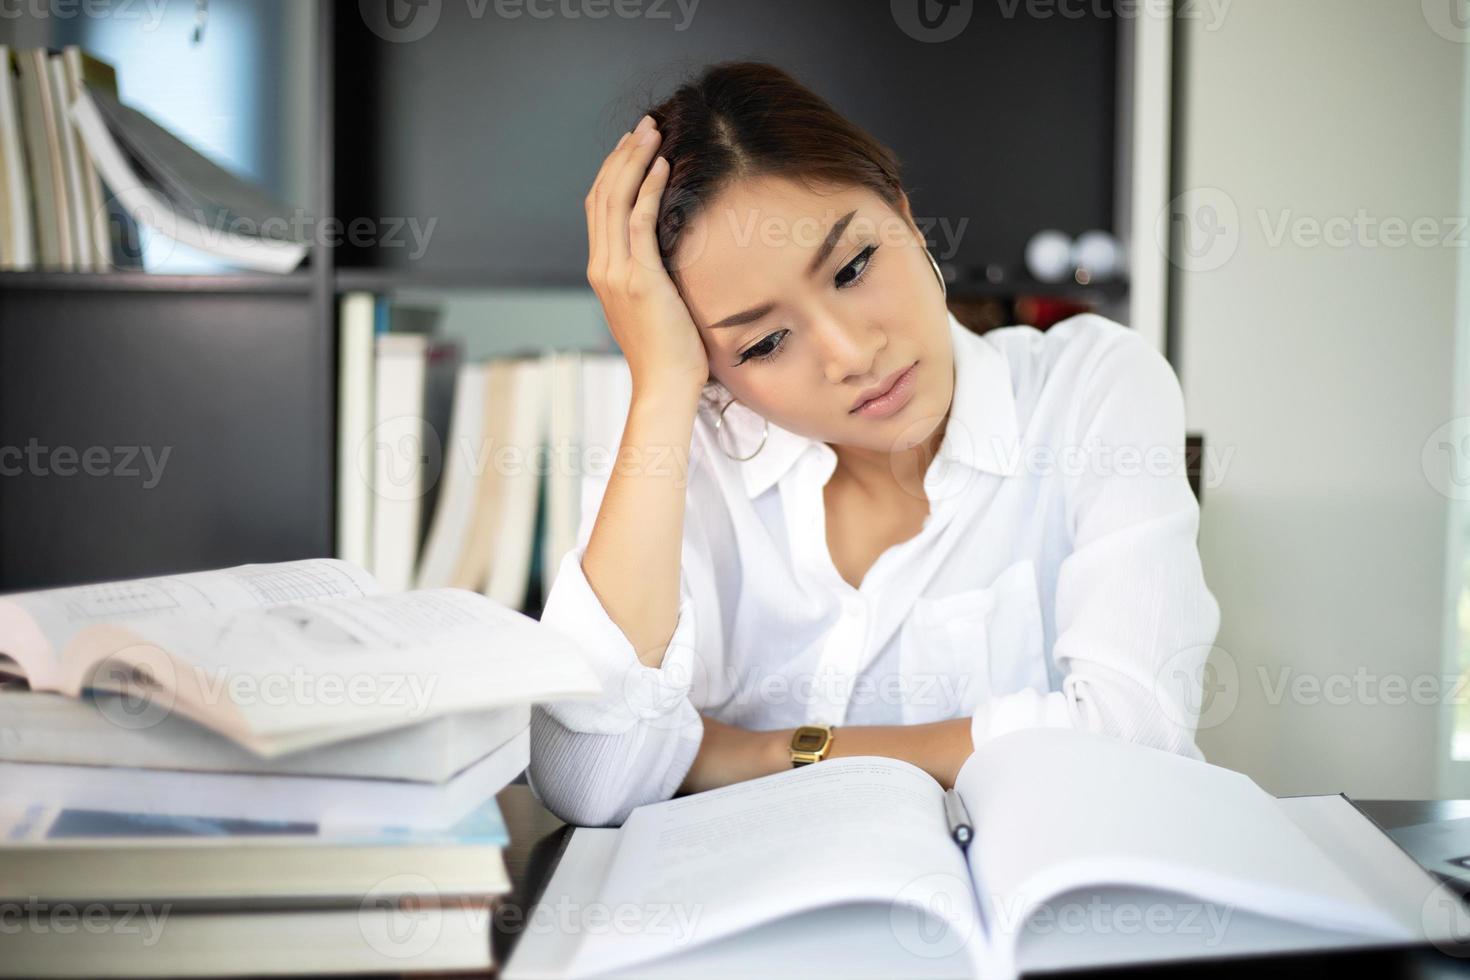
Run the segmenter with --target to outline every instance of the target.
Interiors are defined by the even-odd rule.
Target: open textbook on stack
[[[271,757],[394,729],[457,712],[521,705],[540,700],[594,695],[601,687],[574,644],[562,635],[477,593],[451,588],[388,593],[366,572],[348,563],[326,558],[274,564],[250,564],[210,571],[11,594],[0,598],[0,671],[24,677],[32,689],[79,696],[87,689],[133,695],[158,719],[176,712],[262,756]],[[133,720],[133,727],[146,727],[147,717]]]
[[[1464,927],[1452,897],[1339,796],[1275,800],[1241,773],[1098,734],[1057,727],[1011,732],[984,744],[963,765],[955,785],[969,812],[975,838],[965,851],[951,840],[941,785],[912,764],[879,757],[842,758],[636,809],[619,829],[579,828],[541,898],[544,908],[599,909],[620,926],[571,922],[556,933],[527,931],[503,973],[512,980],[534,977],[822,976],[1010,978],[1026,971],[1294,949],[1403,944],[1445,939]]]

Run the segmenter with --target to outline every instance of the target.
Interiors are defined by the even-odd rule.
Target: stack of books
[[[27,975],[139,975],[483,969],[491,967],[490,916],[510,885],[502,854],[509,838],[494,796],[527,767],[531,703],[597,694],[601,687],[569,639],[476,593],[455,589],[386,592],[367,571],[335,559],[314,559],[10,594],[0,601],[0,892],[0,905],[32,926],[5,937],[5,972]]]
[[[13,50],[0,44],[0,270],[105,272],[120,267],[141,267],[143,250],[138,230],[141,226],[228,264],[258,271],[288,272],[301,263],[309,242],[306,217],[222,168],[145,115],[119,101],[117,74],[113,67],[70,45],[57,51],[41,48]]]

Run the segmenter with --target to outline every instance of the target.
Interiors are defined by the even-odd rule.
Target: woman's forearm
[[[677,621],[680,585],[680,568],[690,446],[699,390],[681,387],[634,392],[620,446],[582,561],[583,574],[608,614],[626,636],[643,664],[658,668]]]
[[[835,758],[865,755],[878,755],[907,761],[929,773],[946,789],[952,787],[960,767],[973,751],[970,716],[941,721],[911,725],[839,727],[835,729],[833,742],[827,758]]]
[[[972,752],[969,716],[943,721],[912,725],[870,726],[837,726],[828,758],[870,755],[901,759],[924,769],[947,789],[952,786],[961,765]],[[705,734],[698,753],[680,789],[681,793],[697,792],[790,769],[789,745],[794,728],[754,732],[704,717]]]

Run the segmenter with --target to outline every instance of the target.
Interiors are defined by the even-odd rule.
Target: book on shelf
[[[338,559],[318,558],[0,595],[0,672],[25,678],[32,689],[76,696],[89,689],[128,694],[145,701],[138,724],[177,712],[261,756],[272,757],[412,725],[448,714],[595,695],[601,686],[571,639],[475,592],[454,588],[389,592],[365,570]]]
[[[344,294],[339,312],[338,489],[338,557],[359,560],[382,580],[402,583],[407,576],[417,588],[455,587],[480,592],[508,608],[524,609],[535,593],[545,596],[563,556],[575,546],[591,468],[613,466],[631,395],[631,380],[625,359],[617,354],[554,349],[523,351],[472,360],[447,356],[454,344],[438,336],[436,312],[400,305],[364,292]]]
[[[132,253],[120,247],[114,250],[113,222],[107,193],[91,156],[82,144],[77,125],[67,115],[65,120],[69,134],[69,160],[74,160],[76,173],[72,199],[77,201],[77,237],[83,244],[87,262],[78,264],[78,269],[105,272],[115,265],[132,263],[123,260]],[[115,97],[118,90],[115,68],[72,45],[62,49],[61,55],[53,58],[61,67],[66,107],[74,104],[88,87]]]
[[[0,163],[0,269],[98,272],[138,265],[139,257],[133,220],[114,206],[70,109],[87,90],[115,99],[118,79],[112,66],[71,45],[57,51],[41,48],[13,50],[0,46]]]
[[[18,59],[9,46],[0,43],[0,270],[11,271],[32,269],[36,265],[30,170],[26,155],[18,91]]]
[[[295,269],[305,257],[309,242],[307,216],[226,170],[141,112],[119,100],[116,69],[73,45],[61,49],[0,47],[0,237],[0,269],[99,272],[142,265],[140,225],[232,266],[281,274]]]
[[[355,291],[342,297],[339,316],[340,348],[338,402],[339,447],[338,470],[338,556],[364,566],[389,588],[402,589],[410,587],[438,498],[437,488],[460,356],[459,343],[435,335],[439,316],[437,309],[403,305]]]
[[[479,461],[483,459],[486,427],[489,423],[486,398],[490,370],[488,363],[467,362],[460,365],[454,384],[453,400],[442,457],[435,510],[416,571],[416,585],[422,588],[441,587],[455,584],[459,555],[478,507]]]
[[[372,566],[373,504],[371,458],[365,451],[370,442],[375,411],[375,301],[371,293],[351,292],[341,298],[338,324],[337,435],[336,524],[337,557],[363,568]]]
[[[438,508],[421,556],[417,580],[420,587],[447,585],[479,590],[502,604],[517,606],[525,602],[539,551],[540,593],[546,595],[561,557],[574,546],[582,512],[582,493],[589,466],[612,465],[621,429],[607,421],[626,416],[628,394],[619,377],[628,373],[622,357],[551,349],[538,356],[500,357],[461,366],[448,428]]]
[[[433,470],[425,405],[430,353],[430,339],[425,335],[385,333],[375,335],[374,413],[369,442],[359,450],[364,463],[371,457],[370,477],[372,512],[371,571],[390,588],[405,589],[411,585],[420,536],[423,497],[429,489],[427,481]]]
[[[305,215],[274,199],[220,167],[142,113],[123,104],[113,94],[87,84],[70,106],[69,113],[93,162],[115,199],[132,220],[196,251],[247,270],[280,273],[293,271],[305,257],[309,243],[302,231]]]
[[[1045,726],[1006,733],[986,742],[964,763],[955,782],[974,832],[967,850],[952,839],[942,785],[913,764],[882,757],[841,758],[635,809],[620,828],[578,828],[542,899],[644,911],[697,910],[697,918],[645,920],[646,928],[582,932],[574,939],[524,936],[505,972],[506,977],[740,975],[775,969],[790,976],[818,976],[864,963],[874,976],[917,969],[930,976],[1008,978],[1025,971],[1291,948],[1410,944],[1449,937],[1422,916],[1443,888],[1360,817],[1343,797],[1276,800],[1242,773],[1098,733]]]
[[[477,591],[485,587],[488,568],[496,550],[496,539],[503,525],[506,467],[496,464],[494,455],[509,443],[513,416],[521,408],[515,403],[517,362],[508,358],[494,358],[484,367],[483,420],[481,438],[477,445],[464,444],[456,435],[451,421],[451,443],[454,463],[468,466],[473,474],[474,504],[469,516],[469,523],[461,529],[435,529],[435,533],[448,533],[457,540],[450,585]]]
[[[45,49],[27,49],[14,52],[16,75],[15,92],[29,179],[28,188],[33,207],[35,252],[38,266],[43,269],[70,270],[73,266],[69,227],[69,210],[62,178],[63,168],[61,138],[56,125],[59,117],[55,106],[61,94],[53,89]]]
[[[541,595],[549,594],[561,557],[575,546],[580,517],[580,496],[583,472],[582,434],[583,428],[581,417],[584,377],[590,370],[587,365],[597,362],[597,357],[575,350],[550,352],[547,369],[549,402],[547,414],[548,466],[544,497],[545,510],[540,551]],[[596,403],[599,411],[617,410],[615,406]]]
[[[395,329],[375,334],[376,359],[372,437],[369,447],[372,457],[372,571],[383,581],[403,590],[412,586],[435,496],[435,485],[441,470],[448,406],[460,357],[458,343],[433,336],[431,330],[404,331],[396,329],[398,317],[394,312]]]
[[[546,423],[548,356],[543,354],[505,360],[511,367],[509,385],[512,406],[504,440],[485,447],[491,454],[484,469],[498,472],[499,514],[488,540],[490,545],[483,573],[482,594],[512,608],[521,608],[526,600],[532,560],[539,488],[546,469],[543,453]],[[496,452],[505,449],[517,450],[512,452]]]
[[[56,115],[55,128],[60,140],[62,171],[57,178],[58,200],[64,203],[66,225],[64,236],[70,252],[69,270],[78,271],[91,271],[95,269],[91,215],[86,212],[88,202],[84,188],[76,131],[68,116],[68,109],[73,99],[62,56],[52,54],[46,58],[53,93],[52,108]]]

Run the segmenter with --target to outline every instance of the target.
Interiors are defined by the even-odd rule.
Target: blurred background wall
[[[1467,238],[1453,217],[1464,214],[1465,44],[1433,30],[1429,3],[1237,0],[1214,31],[1198,20],[1180,20],[1175,186],[1192,244],[1175,255],[1173,358],[1181,376],[1190,425],[1203,429],[1225,465],[1207,489],[1200,536],[1207,577],[1223,609],[1212,680],[1223,687],[1204,712],[1200,744],[1212,761],[1246,771],[1274,793],[1435,797],[1442,706],[1396,692],[1394,678],[1432,677],[1440,694],[1456,641],[1452,618],[1459,579],[1453,568],[1461,526],[1420,458],[1434,431],[1464,410],[1454,379],[1466,350],[1456,330],[1457,276]],[[1421,244],[1390,245],[1394,228],[1361,221],[1343,235],[1343,221],[1363,212],[1371,219],[1432,220]]]

